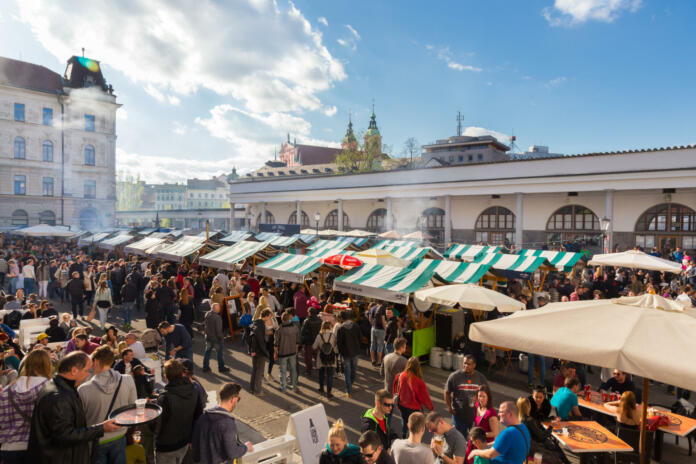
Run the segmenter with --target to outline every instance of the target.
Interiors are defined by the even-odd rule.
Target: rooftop
[[[486,143],[495,145],[500,149],[504,151],[509,151],[510,147],[502,143],[492,136],[488,135],[482,136],[453,136],[446,139],[440,139],[433,143],[424,145],[421,147],[425,149],[432,148],[436,148],[472,145]]]
[[[0,84],[8,85],[36,91],[45,92],[54,94],[63,88],[62,78],[61,75],[43,66],[3,57],[0,57]]]

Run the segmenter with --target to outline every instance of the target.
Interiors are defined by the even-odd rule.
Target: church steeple
[[[349,147],[353,149],[357,149],[357,140],[353,131],[353,128],[351,114],[349,111],[349,121],[346,133],[342,142],[342,149],[345,149]]]
[[[368,128],[367,133],[366,135],[370,135],[379,134],[379,130],[376,123],[376,117],[374,109],[374,102],[372,105],[372,112]]]
[[[372,113],[370,119],[369,125],[364,137],[364,150],[372,153],[375,155],[382,155],[382,140],[380,132],[377,126],[375,113],[374,108],[374,100],[372,106]]]

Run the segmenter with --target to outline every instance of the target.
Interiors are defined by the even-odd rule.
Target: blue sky
[[[123,104],[118,122],[118,168],[151,181],[172,181],[258,167],[273,154],[288,132],[301,143],[340,144],[350,110],[357,131],[366,128],[373,99],[382,138],[398,156],[406,139],[414,136],[422,144],[455,134],[457,111],[462,111],[469,134],[491,132],[504,139],[514,132],[522,150],[533,144],[548,145],[553,153],[581,153],[696,143],[696,92],[693,85],[695,41],[689,32],[696,15],[696,2],[660,0],[569,0],[397,2],[277,0],[197,1],[180,0],[124,1],[119,2],[23,0],[0,12],[0,55],[42,64],[62,74],[67,58],[85,46],[87,56],[102,61],[103,72]]]

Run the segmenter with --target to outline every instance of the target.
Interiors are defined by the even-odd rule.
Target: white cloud
[[[321,24],[328,27],[328,22],[326,18],[324,17],[319,17],[317,21]]]
[[[481,72],[482,69],[474,66],[468,65],[464,65],[460,63],[453,60],[451,56],[452,54],[449,47],[443,47],[438,49],[437,48],[436,58],[446,63],[447,67],[454,70],[459,71],[464,71]],[[430,51],[436,50],[434,46],[430,45],[426,45],[426,49]]]
[[[200,178],[209,178],[213,176],[231,172],[233,167],[237,167],[241,174],[250,170],[247,168],[239,169],[238,158],[230,158],[213,161],[200,160],[193,156],[184,158],[179,158],[168,156],[153,156],[127,152],[120,148],[116,148],[116,170],[140,179],[150,183],[181,182],[193,176]]]
[[[172,131],[174,134],[181,135],[185,135],[188,131],[188,127],[178,121],[174,121]]]
[[[335,106],[329,106],[331,107],[326,107],[324,110],[324,114],[329,117],[330,117],[334,116],[337,112],[337,107]]]
[[[589,20],[593,20],[610,23],[619,17],[624,11],[635,12],[642,6],[642,0],[555,0],[553,7],[546,7],[542,10],[542,14],[551,26],[571,26],[583,23]]]
[[[504,144],[509,144],[510,140],[510,136],[506,134],[493,130],[487,129],[482,127],[474,126],[468,126],[463,130],[462,135],[467,136],[478,137],[476,136],[490,135],[496,138],[500,142]]]
[[[354,51],[357,49],[357,42],[361,40],[360,34],[350,25],[346,24],[345,26],[348,31],[348,35],[341,38],[337,39],[337,42],[342,46],[350,49]]]
[[[144,87],[145,92],[159,102],[162,103],[164,102],[165,98],[164,94],[157,88],[151,84],[149,84]]]
[[[116,115],[117,120],[126,121],[128,118],[128,114],[127,110],[123,107],[122,107],[118,109]]]
[[[107,9],[101,1],[77,0],[68,3],[52,0],[17,0],[19,19],[28,25],[40,43],[51,53],[63,62],[78,50],[81,44],[89,44],[90,55],[145,87],[153,98],[188,95],[203,87],[221,95],[229,95],[244,103],[245,108],[255,112],[321,110],[322,105],[317,94],[346,78],[343,66],[322,43],[322,36],[291,2],[285,10],[280,10],[274,0],[236,0],[233,6],[213,0],[201,0],[194,9],[187,0],[153,0],[145,2],[126,1],[110,3]]]
[[[177,97],[173,95],[167,95],[167,99],[170,104],[174,106],[179,106],[181,102],[181,100]]]
[[[567,81],[567,79],[565,76],[561,76],[550,80],[546,82],[545,87],[550,88],[559,86]]]
[[[346,27],[351,33],[356,40],[360,40],[361,38],[360,34],[350,25],[346,23]]]

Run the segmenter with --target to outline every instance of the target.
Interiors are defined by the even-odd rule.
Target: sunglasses
[[[394,406],[394,402],[390,403],[383,402],[382,404],[384,407],[388,407],[390,408]]]
[[[374,451],[371,453],[367,453],[361,452],[361,455],[366,458],[370,459],[374,458],[373,457],[377,452],[378,451]]]

